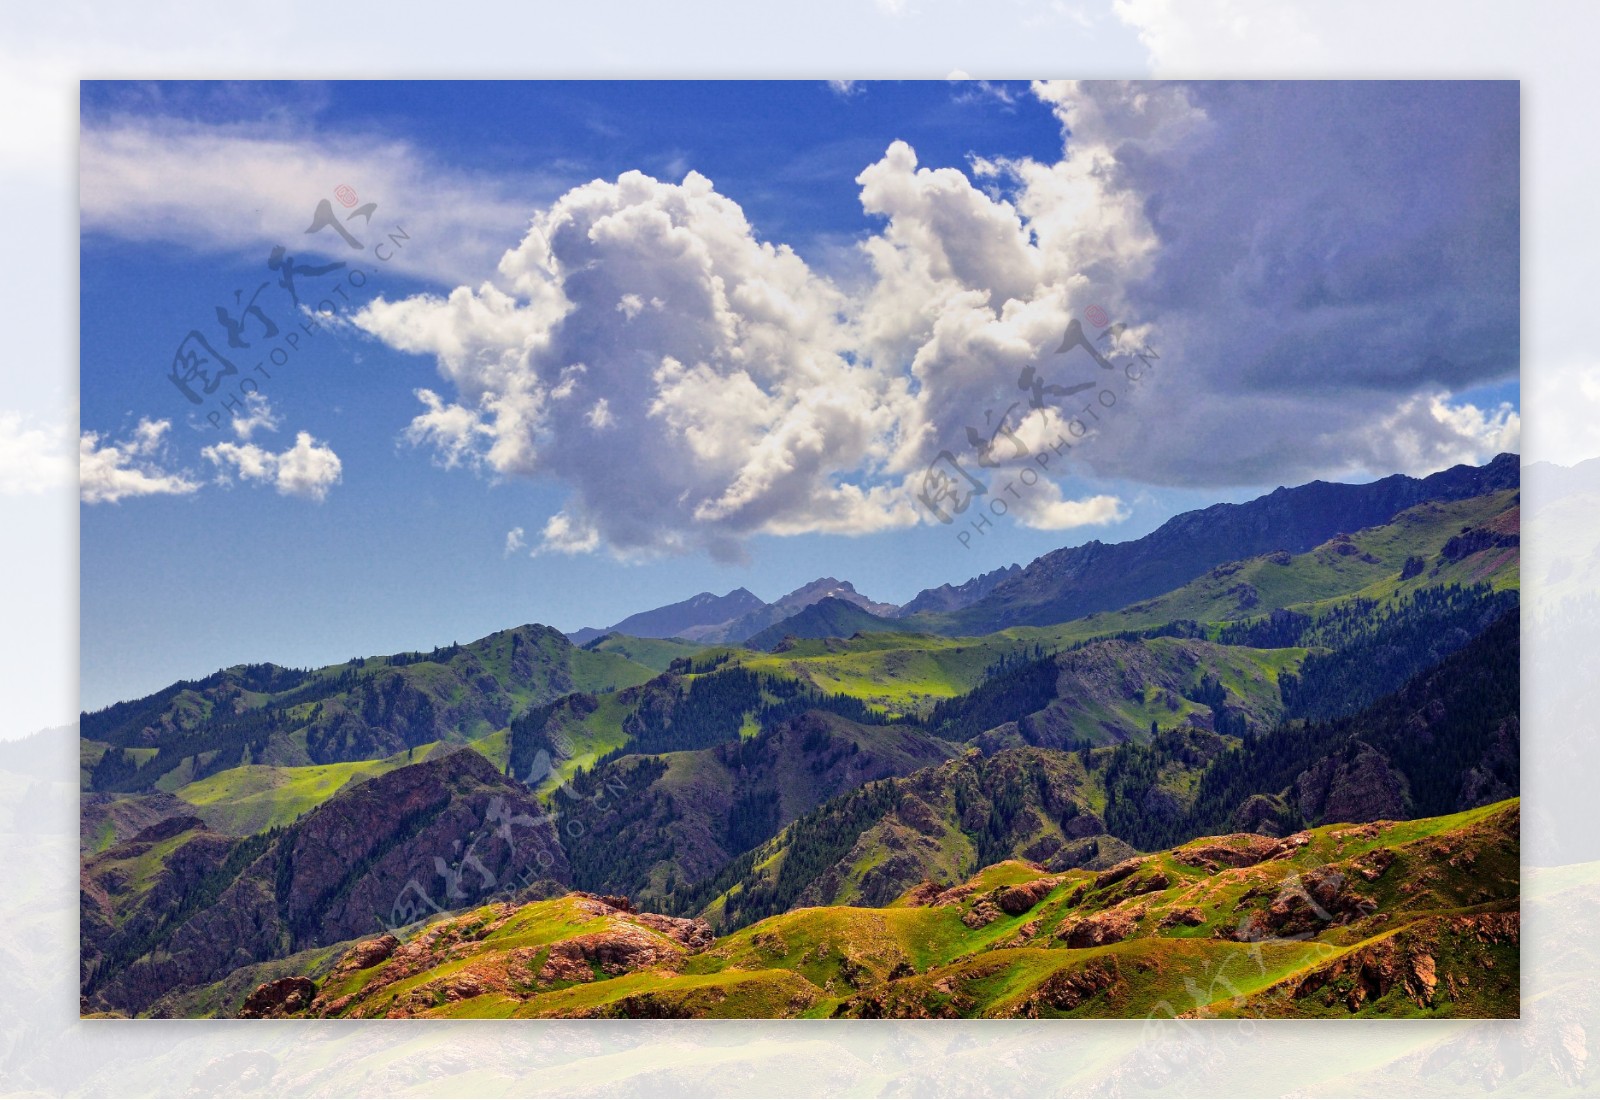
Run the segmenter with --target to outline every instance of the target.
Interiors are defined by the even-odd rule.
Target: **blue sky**
[[[1135,538],[1179,511],[1321,476],[1358,479],[1488,458],[1518,434],[1516,85],[1094,86],[1059,89],[956,81],[883,84],[83,84],[81,423],[100,481],[86,475],[81,525],[82,704],[92,708],[242,660],[304,665],[472,638],[513,624],[604,625],[646,607],[743,585],[768,600],[824,574],[887,601],[1091,538]],[[914,490],[940,448],[970,453],[963,430],[1015,401],[1018,366],[1037,361],[1062,380],[1083,365],[1046,357],[1093,304],[1161,354],[1160,378],[1127,386],[1071,469],[967,542],[916,507]],[[214,310],[274,277],[265,262],[277,243],[306,263],[350,265],[299,286],[330,286],[355,267],[372,274],[342,311],[261,382],[260,427],[211,426],[166,377],[177,344],[191,328],[222,341]],[[367,245],[404,226],[386,264],[305,225],[341,183],[377,209],[348,225]],[[297,323],[284,291],[271,282],[257,299],[284,332]],[[1063,430],[1040,409],[1027,432]]]

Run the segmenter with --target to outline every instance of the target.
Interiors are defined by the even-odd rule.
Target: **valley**
[[[356,658],[325,668],[237,665],[81,717],[83,1011],[125,1015],[837,1016],[1144,1015],[1169,1008],[1201,1015],[1514,1015],[1519,767],[1519,494],[1515,455],[1484,466],[1347,487],[1317,483],[1184,515],[1131,544],[1089,544],[923,593],[899,609],[826,576],[769,605],[747,591],[703,595],[571,635],[534,623],[422,652]],[[1227,993],[1191,1004],[1193,984]],[[1298,902],[1278,889],[1298,875]]]

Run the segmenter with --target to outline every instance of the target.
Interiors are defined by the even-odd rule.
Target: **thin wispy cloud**
[[[84,126],[80,144],[80,220],[85,233],[135,241],[172,243],[200,251],[237,253],[289,243],[295,250],[348,260],[355,251],[331,231],[307,236],[317,203],[348,185],[362,203],[377,203],[369,224],[376,227],[402,226],[414,240],[428,244],[395,252],[394,269],[443,284],[469,278],[488,267],[503,248],[503,240],[525,226],[530,205],[560,191],[556,181],[524,177],[514,181],[481,175],[466,175],[437,164],[405,142],[360,135],[306,135],[280,125],[210,125],[157,117],[120,119]]]

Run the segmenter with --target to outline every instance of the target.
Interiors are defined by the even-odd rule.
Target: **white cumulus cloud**
[[[923,166],[909,142],[893,141],[855,180],[872,231],[858,239],[865,280],[847,292],[785,244],[758,236],[738,204],[693,170],[674,184],[635,171],[573,188],[539,213],[489,278],[444,294],[374,300],[353,322],[392,347],[434,357],[444,385],[416,391],[421,407],[404,434],[443,465],[561,482],[571,496],[541,530],[535,552],[643,554],[700,550],[735,559],[752,534],[859,533],[938,521],[916,501],[928,464],[1010,417],[1036,446],[1060,437],[1074,414],[1067,406],[1041,407],[1022,379],[1029,366],[1058,394],[1104,377],[1092,358],[1056,356],[1071,322],[1104,314],[1157,356],[1148,383],[1117,395],[1117,405],[1017,512],[1020,522],[1050,530],[1125,519],[1123,502],[1102,494],[1071,500],[1060,491],[1064,473],[1178,487],[1273,484],[1362,470],[1422,473],[1453,461],[1481,461],[1518,442],[1515,410],[1479,410],[1451,395],[1514,375],[1516,364],[1515,163],[1515,95],[1491,85],[1412,87],[1039,82],[1029,88],[1059,119],[1063,151],[1050,160],[972,156],[965,167]]]
[[[98,432],[86,431],[80,435],[79,460],[80,499],[87,504],[116,503],[126,498],[158,495],[186,495],[194,492],[201,486],[184,472],[171,471],[162,466],[166,456],[165,437],[171,426],[170,421],[143,418],[128,438],[113,442],[106,441]]]
[[[201,454],[219,468],[218,481],[230,484],[234,476],[243,481],[274,485],[279,494],[297,496],[321,502],[342,477],[342,464],[336,453],[328,446],[317,441],[307,432],[300,431],[292,448],[276,453],[253,443],[220,443],[203,448]]]

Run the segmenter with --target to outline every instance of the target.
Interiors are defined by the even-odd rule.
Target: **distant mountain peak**
[[[973,604],[1010,579],[1022,573],[1022,567],[1014,563],[980,575],[958,585],[946,584],[923,590],[896,612],[896,617],[905,617],[921,612],[950,612],[960,610]]]
[[[652,638],[688,637],[705,630],[721,626],[768,605],[742,586],[720,596],[707,590],[682,601],[634,614],[606,628],[586,627],[569,635],[574,643],[582,645],[610,633]]]

